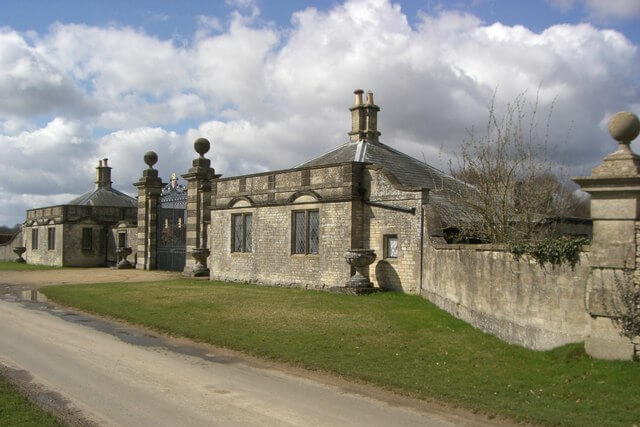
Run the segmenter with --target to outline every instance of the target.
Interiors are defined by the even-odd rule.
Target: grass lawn
[[[548,424],[580,425],[631,425],[640,423],[640,364],[632,362],[613,362],[593,360],[585,354],[582,345],[570,345],[546,352],[538,352],[507,344],[456,319],[420,297],[395,293],[383,293],[357,297],[296,289],[285,289],[216,282],[179,280],[159,283],[130,283],[60,286],[42,289],[48,297],[59,303],[149,326],[156,329],[312,369],[319,369],[370,382],[418,397],[434,398],[492,414],[506,414],[519,420]]]
[[[53,416],[42,410],[22,396],[13,386],[0,377],[0,426],[63,426]]]
[[[37,270],[41,270],[58,269],[62,267],[40,265],[21,263],[17,263],[9,261],[0,261],[0,271],[13,270],[18,271]]]

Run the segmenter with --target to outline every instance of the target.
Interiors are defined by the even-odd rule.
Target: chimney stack
[[[108,166],[108,159],[104,158],[103,160],[99,160],[98,168],[97,166],[96,171],[96,182],[95,180],[96,189],[100,188],[104,188],[111,189],[111,167]]]
[[[364,91],[361,89],[354,90],[355,98],[355,104],[349,109],[352,113],[352,130],[348,133],[351,142],[366,141],[376,143],[378,142],[378,138],[381,133],[377,129],[377,113],[381,108],[374,104],[373,95],[372,91],[367,91],[367,96],[366,103],[363,103],[363,96]]]

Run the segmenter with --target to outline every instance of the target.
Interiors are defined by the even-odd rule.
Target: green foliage
[[[615,310],[613,319],[619,328],[621,335],[631,339],[640,335],[640,286],[633,284],[633,275],[632,271],[625,271],[624,277],[621,281],[617,275],[615,277],[616,287],[620,295],[620,299],[622,303],[622,308]]]
[[[32,426],[36,427],[45,426],[62,426],[52,415],[45,412],[29,401],[24,397],[10,384],[0,376],[0,426]]]
[[[418,296],[390,292],[358,297],[331,294],[323,292],[193,280],[178,280],[155,283],[121,283],[46,287],[43,291],[51,299],[62,304],[144,325],[169,334],[178,335],[315,370],[324,370],[348,378],[369,382],[412,396],[443,401],[491,414],[503,414],[525,423],[581,426],[632,425],[640,419],[640,364],[594,360],[585,354],[582,344],[572,344],[549,351],[531,351],[515,345],[510,345],[455,318]]]
[[[534,241],[516,242],[509,245],[509,250],[518,261],[525,254],[532,257],[542,266],[546,263],[550,263],[553,267],[568,263],[573,269],[579,261],[580,252],[583,245],[587,245],[590,241],[585,237],[576,237],[562,236],[560,237],[549,238],[538,241]]]

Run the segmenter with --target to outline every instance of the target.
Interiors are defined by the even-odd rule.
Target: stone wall
[[[22,257],[30,264],[46,265],[57,266],[62,266],[63,262],[62,258],[64,239],[64,232],[62,224],[56,224],[52,219],[42,224],[36,223],[24,228],[26,245],[27,252]],[[55,229],[54,245],[54,249],[49,249],[48,238],[49,238],[48,229]],[[37,230],[37,248],[34,249],[33,241],[33,237],[34,230]]]
[[[354,216],[361,216],[363,211],[358,192],[363,165],[348,163],[335,165],[273,172],[217,180],[213,182],[211,219],[209,239],[211,279],[243,281],[263,284],[323,288],[343,285],[351,275],[351,269],[344,259],[345,252],[352,247],[360,247],[362,239],[362,227],[352,227]],[[292,250],[292,219],[293,211],[317,210],[319,214],[320,236],[318,254],[294,254]],[[252,251],[245,253],[231,251],[231,215],[240,213],[252,213]]]
[[[24,228],[24,240],[27,251],[23,256],[28,263],[55,266],[93,267],[106,266],[116,253],[111,253],[111,258],[107,250],[110,238],[110,228],[121,223],[132,224],[136,222],[137,208],[63,205],[28,210]],[[91,228],[93,238],[91,250],[82,250],[82,228]],[[48,228],[55,228],[55,249],[49,249],[48,240]],[[38,240],[37,249],[33,249],[32,234],[34,229],[38,229]],[[136,242],[132,241],[134,252]]]
[[[242,281],[262,284],[322,288],[344,285],[350,276],[350,268],[343,256],[350,246],[349,240],[350,229],[342,219],[350,216],[351,202],[335,203],[304,203],[292,205],[265,207],[259,209],[246,207],[230,210],[213,210],[210,237],[211,256],[210,261],[211,279],[216,280]],[[321,236],[318,254],[292,254],[291,232],[292,214],[293,210],[307,210],[316,208],[319,212]],[[231,214],[252,212],[253,235],[251,252],[231,252]]]
[[[124,233],[125,237],[125,247],[128,247],[132,249],[132,253],[127,258],[134,266],[137,259],[137,226],[133,224],[123,221],[114,227],[110,228],[109,232],[107,250],[107,266],[113,266],[120,261],[116,252],[119,244],[119,237],[120,233]]]
[[[21,230],[13,236],[9,241],[1,245],[0,246],[0,261],[13,261],[18,256],[13,252],[13,248],[19,246],[24,246],[23,231]]]
[[[375,286],[387,289],[416,293],[419,285],[421,249],[421,215],[422,191],[404,191],[394,186],[381,170],[373,167],[367,167],[363,175],[363,187],[367,192],[363,218],[363,247],[375,250],[377,256],[376,260],[370,267],[370,277]],[[388,257],[384,250],[385,236],[397,236],[398,246],[397,258]]]
[[[84,221],[76,224],[64,224],[64,257],[62,265],[73,267],[95,267],[107,265],[107,253],[106,251],[109,231],[107,227],[103,225],[88,221]],[[86,250],[82,247],[83,229],[92,229],[92,241],[91,248]]]
[[[548,349],[568,343],[583,341],[589,333],[589,316],[585,308],[585,290],[591,274],[591,269],[588,252],[583,252],[578,265],[573,270],[568,265],[554,268],[547,264],[543,268],[534,260],[526,256],[517,262],[511,253],[496,245],[433,245],[426,243],[423,269],[423,281],[421,295],[455,316],[486,332],[493,334],[508,342],[539,350]]]

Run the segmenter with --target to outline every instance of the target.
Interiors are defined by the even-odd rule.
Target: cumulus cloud
[[[91,108],[85,101],[83,93],[76,85],[53,65],[35,51],[19,33],[6,28],[0,28],[0,115],[7,117],[23,117],[60,111],[70,112],[80,114]]]
[[[0,144],[6,148],[0,166],[8,175],[0,189],[20,203],[0,212],[0,223],[12,223],[30,199],[34,206],[62,195],[78,194],[91,188],[97,158],[110,157],[115,186],[130,193],[143,168],[142,153],[151,150],[158,151],[160,173],[166,181],[172,172],[185,173],[194,157],[192,140],[204,135],[214,143],[210,156],[217,172],[227,176],[295,166],[347,141],[354,88],[372,89],[381,108],[379,123],[382,141],[414,156],[437,164],[440,150],[453,154],[472,126],[480,128],[486,124],[487,108],[496,92],[496,105],[502,106],[524,90],[530,104],[538,97],[542,120],[553,104],[551,137],[559,142],[572,172],[584,173],[615,147],[605,133],[606,118],[613,112],[640,106],[637,78],[640,63],[638,48],[618,32],[589,25],[556,25],[537,33],[522,26],[486,25],[474,15],[442,10],[437,15],[420,14],[412,25],[399,7],[386,0],[351,0],[325,11],[309,8],[293,14],[289,28],[278,28],[253,18],[260,12],[251,1],[235,2],[241,12],[232,13],[224,23],[215,17],[203,18],[188,44],[152,36],[138,29],[119,26],[96,27],[77,24],[55,24],[47,33],[26,35],[7,28],[0,31]]]

